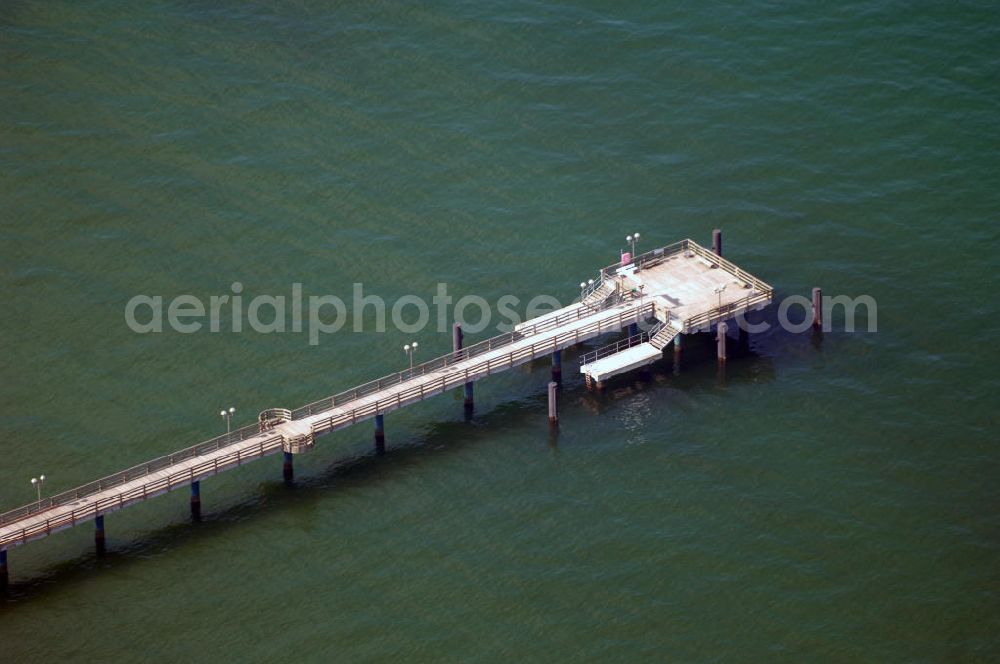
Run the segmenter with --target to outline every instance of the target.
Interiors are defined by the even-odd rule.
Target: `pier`
[[[628,337],[583,355],[579,369],[588,385],[601,389],[607,379],[657,361],[671,344],[680,353],[682,335],[708,331],[717,326],[720,340],[720,361],[725,361],[725,322],[772,303],[773,288],[722,257],[721,233],[714,234],[712,251],[688,239],[635,256],[623,254],[620,261],[599,270],[596,278],[581,290],[581,301],[520,324],[513,331],[465,347],[460,327],[456,324],[451,353],[294,409],[277,407],[262,411],[254,424],[64,492],[0,514],[0,584],[7,585],[7,550],[90,521],[96,521],[95,544],[103,549],[105,515],[177,489],[190,487],[192,517],[201,515],[200,483],[212,476],[282,451],[284,480],[292,480],[295,456],[313,448],[322,436],[370,419],[374,420],[374,447],[377,453],[385,452],[386,414],[453,389],[464,389],[466,409],[473,409],[473,384],[494,374],[542,358],[552,358],[552,382],[549,386],[549,423],[557,425],[556,385],[562,378],[562,350],[628,328]]]

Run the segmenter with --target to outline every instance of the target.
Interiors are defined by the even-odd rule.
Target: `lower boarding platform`
[[[581,365],[580,370],[589,381],[594,381],[601,383],[612,377],[652,363],[659,359],[662,355],[662,351],[648,342],[642,342],[620,351]]]

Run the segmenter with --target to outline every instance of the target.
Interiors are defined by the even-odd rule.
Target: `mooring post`
[[[548,383],[548,410],[549,422],[552,427],[557,426],[558,422],[557,401],[557,393],[558,383],[553,381]]]
[[[105,534],[104,515],[97,515],[95,519],[95,544],[98,555],[104,553],[105,549]]]
[[[375,431],[374,435],[375,447],[376,454],[384,454],[385,450],[384,421],[384,414],[377,414],[375,417]]]
[[[818,330],[822,330],[822,289],[818,287],[812,288],[812,299],[813,317],[812,324],[814,329]]]
[[[294,479],[294,469],[293,454],[290,452],[283,452],[283,478],[286,483],[291,483]]]
[[[200,481],[193,481],[190,486],[191,488],[190,507],[191,511],[191,515],[194,520],[200,520],[201,514],[200,489]]]
[[[464,335],[460,323],[456,322],[453,325],[453,341],[454,359],[457,361],[461,359],[461,351],[463,347]],[[466,412],[469,413],[474,409],[474,399],[473,382],[470,381],[464,384],[464,407]]]
[[[463,334],[460,322],[455,322],[453,325],[453,350],[455,354],[455,360],[460,360],[460,351],[463,346]]]
[[[723,253],[722,236],[722,231],[719,229],[714,229],[712,235],[712,251],[718,256],[722,257]]]
[[[552,355],[552,366],[551,370],[552,380],[558,383],[561,383],[561,350],[555,350]]]
[[[5,549],[0,550],[0,592],[4,591],[7,589],[9,581],[7,554],[7,550]]]
[[[726,357],[727,349],[726,345],[727,339],[727,331],[728,327],[725,322],[719,322],[717,328],[717,353],[718,361],[721,363],[726,361]]]

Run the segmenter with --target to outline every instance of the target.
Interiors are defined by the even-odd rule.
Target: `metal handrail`
[[[619,262],[601,269],[602,279],[612,277],[623,267],[634,263],[639,269],[645,269],[653,266],[680,252],[689,251],[725,270],[750,287],[750,292],[745,299],[719,306],[683,321],[684,329],[688,330],[717,322],[732,315],[741,308],[747,309],[758,304],[770,301],[773,297],[773,287],[742,269],[726,259],[703,247],[691,239],[684,239],[661,248],[652,250],[632,258],[629,263],[623,264]]]
[[[696,243],[692,242],[690,249],[695,253],[731,273],[740,280],[749,285],[755,290],[759,292],[767,292],[773,295],[773,289],[769,284],[746,272],[728,260],[701,246]]]
[[[116,473],[73,489],[50,496],[21,507],[0,514],[0,526],[22,519],[27,516],[63,505],[152,473],[190,458],[203,455],[256,436],[260,434],[257,422],[189,447]]]
[[[691,239],[685,239],[660,248],[651,250],[637,256],[631,258],[629,262],[624,264],[620,262],[612,264],[600,270],[602,278],[607,278],[615,275],[619,269],[631,264],[634,264],[641,269],[651,267],[664,261],[670,256],[688,249],[689,245],[696,244]]]
[[[652,329],[649,333],[645,332],[640,333],[619,341],[614,344],[610,344],[585,354],[580,358],[579,363],[581,366],[585,366],[605,357],[611,356],[620,352],[649,341],[653,335]]]
[[[581,294],[581,302],[583,302],[591,295],[599,289],[604,285],[605,279],[602,273],[597,280],[595,280],[593,284],[586,286]]]
[[[161,478],[134,488],[115,496],[105,498],[67,513],[44,521],[11,534],[0,540],[0,548],[5,548],[17,543],[26,541],[42,533],[49,533],[55,530],[99,515],[174,489],[241,464],[248,459],[261,457],[282,450],[282,436],[277,435],[263,438],[257,446],[238,450],[221,457],[217,457],[187,469],[178,471],[165,478]]]
[[[655,308],[653,303],[641,305],[634,311],[627,313],[623,311],[616,318],[595,321],[579,329],[559,335],[499,357],[485,361],[455,373],[442,373],[440,383],[435,383],[428,388],[423,383],[396,393],[383,400],[372,402],[313,423],[312,430],[317,434],[332,430],[362,420],[398,407],[416,398],[426,398],[473,380],[487,376],[494,372],[507,369],[516,364],[553,351],[563,346],[578,342],[582,337],[594,332],[601,333],[615,328],[620,329],[628,322],[637,321],[652,314]]]
[[[684,321],[684,331],[703,327],[731,317],[741,311],[745,311],[758,304],[770,302],[773,296],[773,291],[769,291],[748,296],[739,300],[718,306],[708,311],[694,316]]]
[[[592,308],[579,307],[567,313],[515,331],[496,336],[460,350],[451,352],[405,370],[394,373],[298,408],[292,412],[293,420],[321,413],[346,404],[420,375],[425,375],[496,349],[504,347],[522,339],[556,328],[568,322],[593,315],[614,306],[619,303],[609,302]]]

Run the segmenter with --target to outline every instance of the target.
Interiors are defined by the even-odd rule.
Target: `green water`
[[[10,551],[12,589],[0,609],[0,662],[107,660],[125,661],[414,660],[955,660],[992,658],[1000,645],[997,296],[1000,11],[992,2],[836,4],[444,3],[9,2],[0,7],[0,182],[3,310],[0,397],[0,509],[33,500],[29,477],[45,472],[48,492],[63,490],[219,433],[219,407],[235,405],[240,426],[266,406],[296,406],[402,367],[401,345],[418,337],[424,360],[450,348],[449,335],[341,331],[310,347],[304,334],[135,334],[124,325],[124,304],[135,294],[224,294],[238,280],[247,294],[287,294],[295,281],[308,293],[350,296],[353,281],[390,301],[409,293],[429,298],[441,281],[455,294],[575,297],[577,283],[616,258],[626,233],[640,231],[645,249],[724,228],[727,256],[776,286],[778,298],[822,285],[826,293],[877,298],[878,332],[810,334],[765,333],[719,374],[709,344],[691,340],[678,371],[666,360],[647,379],[626,375],[600,395],[585,392],[568,354],[559,436],[551,439],[546,424],[543,363],[479,383],[476,416],[466,423],[458,396],[444,396],[387,417],[388,455],[372,455],[370,423],[334,434],[296,460],[297,485],[282,485],[280,455],[202,483],[203,522],[190,524],[185,490],[107,517],[109,554],[95,558],[90,524]]]

